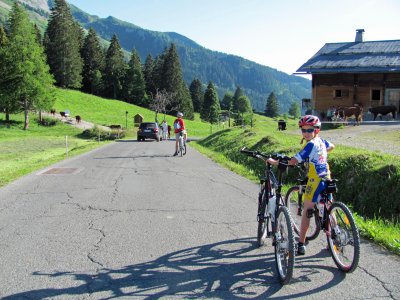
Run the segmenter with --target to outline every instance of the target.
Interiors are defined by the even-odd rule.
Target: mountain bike
[[[182,131],[180,132],[179,132],[178,149],[178,153],[179,153],[181,157],[186,154],[187,149],[186,148],[186,141],[184,137],[184,132]]]
[[[306,234],[306,242],[317,238],[322,228],[327,237],[328,246],[335,263],[340,270],[347,273],[351,273],[357,268],[360,255],[360,239],[358,230],[356,226],[354,218],[350,210],[344,203],[333,200],[333,194],[337,192],[336,179],[324,179],[326,187],[322,193],[320,199],[310,211],[303,212],[303,194],[305,190],[307,179],[303,177],[298,180],[299,184],[290,188],[285,197],[285,204],[289,209],[295,202],[297,205],[297,214],[291,214],[294,231],[299,235],[300,233],[301,217],[303,213],[307,213],[307,215],[310,219],[310,226]]]
[[[284,203],[281,192],[282,184],[282,177],[288,166],[289,157],[283,155],[277,154],[266,155],[257,151],[250,151],[244,148],[239,151],[253,158],[259,159],[263,161],[265,165],[265,174],[260,179],[260,189],[258,197],[258,205],[257,220],[258,224],[257,233],[257,242],[260,247],[265,243],[266,238],[272,238],[272,244],[274,247],[275,253],[276,267],[280,282],[283,284],[289,283],[293,275],[295,259],[295,242],[292,221],[288,210]],[[269,158],[273,158],[279,161],[277,172],[277,176],[273,173],[271,164],[264,162]]]

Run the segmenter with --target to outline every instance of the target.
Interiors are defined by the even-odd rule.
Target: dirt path
[[[400,122],[394,121],[396,122],[386,122],[366,123],[359,126],[348,125],[344,128],[340,129],[324,130],[320,132],[321,137],[330,141],[336,145],[343,145],[363,149],[375,151],[379,151],[390,154],[400,155]],[[297,130],[288,132],[288,133],[299,134]]]
[[[51,114],[46,112],[42,112],[42,116],[51,117],[51,118],[55,118],[66,124],[70,125],[83,130],[93,128],[95,125],[100,128],[109,132],[110,128],[105,126],[99,125],[89,122],[82,120],[78,123],[77,123],[75,118],[73,117],[66,117],[68,118],[62,117],[59,113]]]

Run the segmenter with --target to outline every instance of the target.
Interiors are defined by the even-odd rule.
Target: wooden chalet
[[[395,105],[400,112],[400,40],[374,41],[364,42],[363,37],[364,29],[357,29],[356,38],[354,42],[342,43],[327,43],[312,57],[304,64],[299,68],[295,74],[312,74],[312,92],[311,107],[319,113],[325,113],[331,107],[353,106],[355,104],[361,104],[364,108],[364,112],[368,112],[368,108],[385,105]]]

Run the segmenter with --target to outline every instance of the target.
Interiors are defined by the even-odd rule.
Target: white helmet
[[[177,117],[183,117],[183,113],[182,112],[178,112],[177,115]]]

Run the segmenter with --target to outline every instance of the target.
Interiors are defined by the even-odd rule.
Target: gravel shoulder
[[[400,155],[400,122],[394,121],[396,122],[385,122],[367,123],[357,126],[349,125],[339,129],[324,130],[319,133],[321,137],[330,141],[336,145],[336,146],[341,145],[362,149],[374,151],[378,151],[389,154]],[[299,134],[297,130],[295,131],[287,131],[291,134]]]

